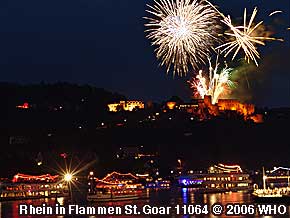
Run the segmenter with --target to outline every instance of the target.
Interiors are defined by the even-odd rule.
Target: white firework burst
[[[208,76],[204,75],[202,70],[199,70],[198,76],[197,74],[195,78],[193,78],[189,83],[194,91],[195,96],[199,96],[204,99],[204,96],[209,95],[212,97],[212,104],[215,104],[221,96],[224,96],[230,92],[230,87],[234,87],[234,83],[230,79],[232,68],[225,67],[220,70],[219,69],[218,57],[217,57],[215,66],[213,67],[210,59],[208,59],[209,63],[209,65]]]
[[[275,40],[284,41],[281,39],[273,38],[267,36],[272,34],[264,30],[263,21],[261,21],[254,25],[254,20],[258,11],[255,7],[251,16],[248,25],[247,22],[247,11],[245,7],[244,14],[244,21],[243,25],[239,26],[233,26],[230,16],[225,17],[224,15],[222,22],[230,28],[231,32],[226,32],[225,35],[231,37],[229,42],[227,42],[217,47],[217,49],[222,49],[221,53],[225,53],[225,58],[232,52],[234,52],[232,60],[234,60],[239,51],[243,50],[245,55],[245,59],[248,63],[251,59],[258,67],[258,63],[257,59],[260,59],[260,54],[257,49],[257,45],[265,45],[265,40]]]
[[[148,39],[152,40],[152,45],[156,47],[155,51],[157,58],[161,60],[161,66],[165,65],[168,73],[173,65],[173,74],[176,73],[181,76],[187,74],[190,64],[193,69],[197,69],[199,65],[205,63],[207,58],[213,50],[214,45],[218,41],[217,37],[220,29],[218,22],[220,20],[219,15],[213,7],[204,0],[154,0],[154,6],[147,5],[150,9],[146,11],[155,17],[151,18],[145,17],[149,22],[145,25],[148,29],[146,30]]]

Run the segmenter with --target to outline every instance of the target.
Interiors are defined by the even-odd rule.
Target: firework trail
[[[272,16],[278,13],[283,13],[283,11],[274,11],[270,13],[269,16]]]
[[[209,95],[212,97],[212,104],[215,104],[221,96],[227,95],[230,89],[230,88],[234,86],[234,84],[230,79],[230,77],[232,69],[227,67],[227,66],[219,70],[218,56],[216,62],[214,67],[213,67],[210,59],[208,59],[209,63],[209,66],[208,77],[203,74],[202,70],[200,70],[197,76],[190,81],[188,81],[191,87],[194,91],[195,96],[199,96],[204,99],[204,96]]]
[[[223,14],[223,20],[220,20],[229,27],[231,31],[230,33],[226,32],[224,34],[230,37],[230,41],[223,44],[217,47],[217,49],[222,49],[221,53],[225,53],[225,58],[232,52],[234,52],[232,59],[233,61],[236,56],[241,49],[245,52],[245,60],[249,63],[250,60],[254,61],[257,67],[258,65],[257,59],[260,59],[260,55],[257,49],[257,45],[265,45],[264,41],[269,40],[275,41],[274,40],[284,41],[281,39],[274,38],[266,36],[270,33],[263,30],[261,32],[263,20],[254,25],[254,20],[258,11],[255,7],[248,23],[247,22],[247,11],[245,7],[244,14],[244,21],[243,25],[239,26],[234,26],[230,16],[225,17]]]
[[[213,8],[204,0],[154,0],[155,6],[146,5],[151,9],[145,11],[154,16],[153,18],[145,17],[148,21],[148,23],[144,25],[149,29],[146,30],[148,39],[152,40],[152,45],[156,47],[155,51],[157,57],[161,62],[161,66],[165,65],[168,73],[173,65],[173,74],[176,73],[181,76],[187,74],[190,64],[193,69],[197,69],[200,64],[206,63],[206,59],[214,48],[215,44],[218,40],[217,38],[220,27],[217,22],[220,20],[218,12]]]

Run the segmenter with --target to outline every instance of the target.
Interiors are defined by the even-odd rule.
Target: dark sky
[[[165,69],[159,67],[151,46],[144,33],[144,20],[146,3],[152,4],[152,0],[46,0],[0,0],[0,68],[1,76],[0,81],[17,82],[26,84],[31,83],[64,81],[82,84],[90,84],[127,95],[129,98],[160,101],[174,95],[179,95],[188,101],[191,94],[186,82],[187,78],[180,78],[166,75]],[[257,68],[258,73],[251,76],[251,88],[247,91],[251,92],[253,102],[259,105],[266,105],[271,107],[290,106],[290,81],[289,64],[290,60],[289,31],[286,30],[289,26],[289,0],[215,0],[214,3],[218,4],[223,12],[237,18],[242,16],[244,6],[251,10],[257,5],[259,10],[258,19],[263,19],[268,24],[273,24],[277,36],[281,36],[285,39],[285,43],[273,42],[268,43],[266,47],[262,49],[261,67]],[[284,13],[268,17],[269,13],[275,10],[282,10]]]

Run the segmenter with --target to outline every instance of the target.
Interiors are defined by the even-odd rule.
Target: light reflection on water
[[[99,203],[87,204],[93,206],[123,206],[127,204],[135,204],[140,208],[147,204],[154,206],[171,206],[172,208],[179,204],[179,205],[196,203],[197,204],[205,204],[212,205],[217,202],[225,205],[228,203],[253,203],[249,194],[245,193],[236,192],[208,194],[200,194],[195,193],[192,189],[174,189],[170,190],[151,191],[150,195],[150,199],[145,200],[123,201],[115,202]],[[20,201],[0,202],[0,218],[20,218],[25,217],[29,218],[34,216],[18,216],[18,204],[27,204],[40,205],[43,203],[50,205],[54,205],[57,201],[54,199],[47,199],[45,200],[30,200]],[[200,216],[180,215],[173,214],[168,216],[157,216],[143,215],[137,216],[141,218],[159,217],[182,218],[192,218],[197,217],[212,218],[217,217],[212,215]],[[243,216],[246,217],[251,217],[274,218],[289,218],[289,215],[282,216],[277,216],[273,217],[265,216]],[[63,198],[58,198],[57,200],[58,204],[63,205],[67,204],[67,200]],[[40,216],[46,218],[67,218],[72,216]],[[74,216],[80,218],[87,218],[104,217],[104,216]],[[78,202],[76,198],[75,200],[79,205],[84,205],[87,203],[82,200]],[[227,218],[228,217],[224,215],[219,217]],[[117,216],[121,218],[130,216]],[[107,217],[115,217],[113,216],[106,216]],[[136,217],[135,215],[130,217]],[[242,217],[241,215],[236,217]]]

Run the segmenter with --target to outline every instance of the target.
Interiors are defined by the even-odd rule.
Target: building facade
[[[136,100],[132,100],[130,101],[121,101],[118,103],[116,103],[108,104],[108,109],[110,112],[127,111],[132,111],[140,109],[144,109],[145,107],[145,106],[144,102]]]

